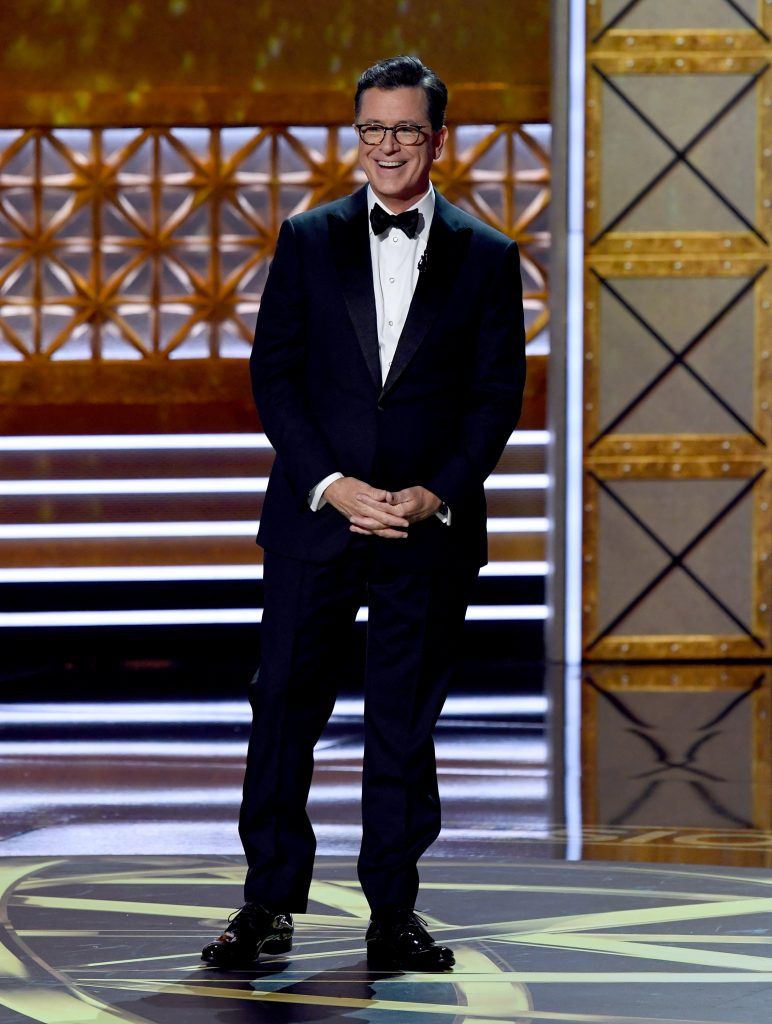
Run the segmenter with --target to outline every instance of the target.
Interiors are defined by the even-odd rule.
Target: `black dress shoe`
[[[221,935],[202,949],[201,959],[218,967],[231,967],[240,964],[250,964],[258,959],[261,952],[273,954],[291,952],[294,926],[291,914],[272,912],[258,904],[249,902],[232,915],[226,928]]]
[[[412,911],[396,911],[380,916],[371,922],[366,935],[367,957],[368,967],[374,970],[441,971],[452,969],[456,961],[451,949],[437,944],[424,927],[426,922]]]

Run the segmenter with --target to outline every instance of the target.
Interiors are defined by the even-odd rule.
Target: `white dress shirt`
[[[435,207],[435,193],[431,183],[428,192],[408,209],[420,211],[416,235],[412,239],[400,228],[392,227],[380,235],[375,235],[369,220],[370,211],[378,201],[371,187],[367,186],[368,223],[372,273],[377,323],[377,331],[382,382],[387,378],[408,313],[419,275],[418,265],[425,251]],[[330,484],[344,475],[338,472],[323,479],[309,494],[309,506],[314,512],[327,503],[322,494]],[[449,526],[450,513],[437,516]],[[379,204],[390,213],[384,203]]]

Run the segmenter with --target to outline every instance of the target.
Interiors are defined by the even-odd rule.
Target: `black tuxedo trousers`
[[[362,782],[362,840],[357,873],[373,913],[391,907],[413,908],[419,888],[417,861],[440,833],[440,810],[432,734],[453,677],[461,631],[477,567],[417,574],[391,571],[379,547],[404,541],[359,537],[343,557],[322,565],[265,552],[261,666],[251,686],[253,721],[239,830],[248,860],[245,899],[301,914],[306,908],[316,844],[306,807],[313,769],[313,749],[333,709],[339,679],[358,608],[366,602],[369,608],[365,677],[364,760]]]

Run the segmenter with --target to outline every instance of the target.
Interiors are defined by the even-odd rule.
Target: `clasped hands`
[[[408,526],[430,517],[440,509],[441,499],[423,486],[412,486],[393,493],[375,488],[354,477],[344,477],[331,483],[324,491],[324,498],[349,520],[351,532],[390,539],[406,539]]]

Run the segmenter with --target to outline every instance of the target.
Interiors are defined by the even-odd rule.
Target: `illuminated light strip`
[[[223,449],[270,449],[271,445],[264,433],[202,434],[98,435],[6,436],[0,438],[0,451],[48,451],[153,450],[185,449],[190,450]]]
[[[51,628],[64,627],[196,625],[222,625],[255,624],[261,622],[263,609],[258,608],[220,608],[216,609],[161,609],[157,610],[61,611],[0,613],[0,628]],[[466,617],[468,621],[528,621],[545,620],[548,609],[543,605],[479,605],[469,607]],[[360,608],[355,619],[359,622],[367,622],[367,609]]]
[[[97,495],[185,494],[264,493],[267,487],[268,477],[227,477],[96,479],[0,480],[0,496]],[[548,485],[547,474],[492,474],[485,482],[485,490],[519,490],[542,489]]]
[[[78,435],[0,436],[0,451],[85,451],[108,450],[159,450],[180,449],[195,450],[218,449],[271,449],[270,441],[264,433],[203,433],[197,434]],[[547,445],[549,432],[541,430],[524,430],[512,432],[506,446]]]
[[[259,526],[259,521],[239,520],[224,521],[142,522],[31,524],[0,524],[0,540],[80,539],[186,537],[254,536]],[[498,517],[488,520],[488,533],[546,533],[548,521],[545,517],[519,518]]]
[[[6,704],[3,710],[3,723],[17,725],[54,723],[97,724],[118,722],[136,724],[232,724],[247,723],[252,719],[248,701],[226,701],[98,702],[49,702],[38,704]],[[488,717],[513,715],[538,717],[548,713],[548,698],[542,695],[484,695],[452,696],[447,699],[442,712],[443,717]],[[338,697],[331,717],[361,717],[364,710],[363,698]]]
[[[110,566],[106,567],[37,567],[0,569],[0,583],[80,583],[103,582],[151,582],[259,580],[263,578],[263,564],[232,564],[225,565]],[[548,567],[545,561],[491,562],[480,570],[480,575],[486,577],[535,577],[546,576]]]
[[[566,289],[566,400],[565,421],[566,438],[564,451],[566,482],[565,509],[565,565],[563,598],[565,666],[563,712],[564,786],[564,811],[567,837],[566,859],[579,861],[582,856],[583,814],[581,784],[581,769],[582,543],[583,510],[582,501],[583,430],[584,317],[585,115],[586,37],[586,0],[567,0],[568,28],[567,192]]]

